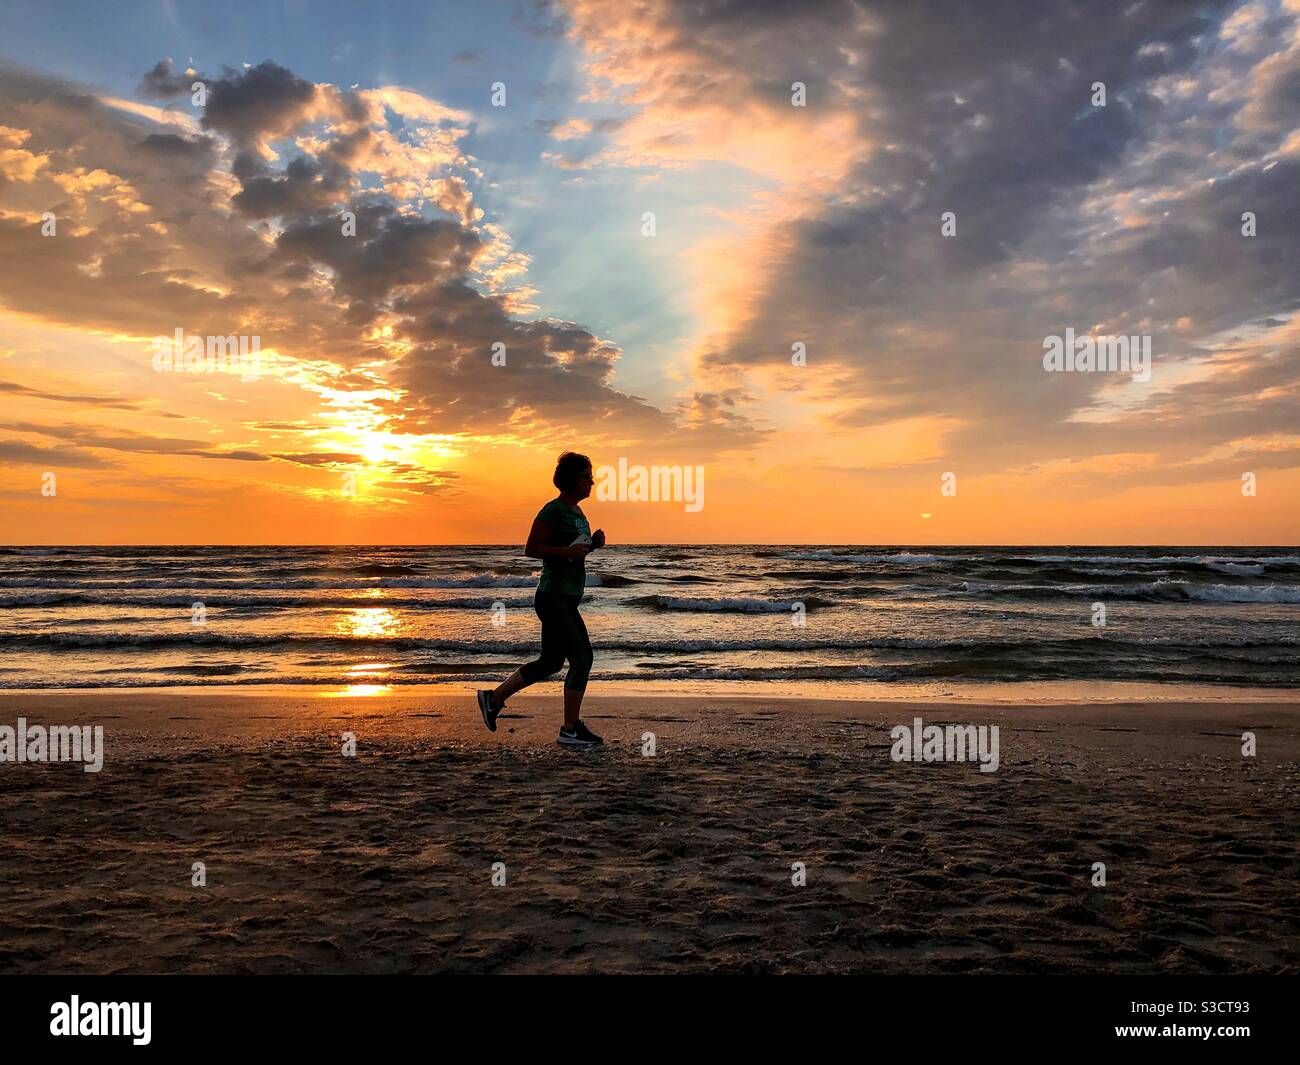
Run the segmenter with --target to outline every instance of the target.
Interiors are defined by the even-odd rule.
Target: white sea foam
[[[342,590],[373,589],[531,588],[537,584],[537,576],[502,576],[490,573],[480,573],[465,577],[402,577],[368,578],[343,576],[284,580],[192,577],[103,580],[86,580],[79,582],[75,589],[69,588],[67,579],[43,578],[0,578],[0,588],[33,588],[87,591],[149,589],[191,589],[196,591],[273,589],[281,590],[335,589]]]
[[[1257,586],[1204,585],[1182,580],[1162,578],[1150,583],[1127,585],[1099,584],[1015,584],[992,582],[965,581],[952,585],[952,590],[977,595],[1002,595],[1050,598],[1056,596],[1077,597],[1094,597],[1100,599],[1179,598],[1226,603],[1300,603],[1300,586],[1275,585]]]
[[[1216,585],[1184,585],[1182,591],[1190,598],[1203,601],[1231,603],[1300,603],[1300,586],[1289,586],[1271,585],[1255,587],[1237,587],[1220,584]]]
[[[933,554],[916,554],[909,552],[904,552],[889,554],[843,554],[826,551],[811,551],[809,552],[792,552],[778,556],[784,559],[798,561],[826,561],[856,563],[891,563],[909,565],[930,565],[941,561],[941,557]]]
[[[1204,559],[1203,564],[1209,569],[1231,575],[1249,576],[1262,574],[1265,569],[1265,564],[1249,564],[1209,559]]]
[[[631,601],[639,605],[652,605],[668,610],[707,612],[774,613],[791,613],[799,602],[806,607],[811,603],[817,604],[817,600],[793,600],[775,601],[751,598],[723,598],[711,599],[674,597],[655,595]]]

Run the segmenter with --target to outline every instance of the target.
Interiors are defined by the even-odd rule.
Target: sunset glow
[[[1278,74],[1300,54],[1300,16],[1290,2],[1245,3],[1217,22],[1156,5],[1126,15],[1125,33],[1084,19],[1024,61],[986,65],[1000,27],[832,6],[806,17],[793,48],[776,13],[733,28],[728,10],[694,20],[670,3],[575,1],[509,24],[464,17],[376,67],[362,16],[344,20],[348,48],[319,40],[305,9],[256,27],[254,51],[234,19],[193,45],[182,8],[150,24],[123,18],[104,28],[139,68],[84,56],[35,14],[15,27],[6,49],[25,63],[0,74],[0,451],[5,539],[33,543],[516,543],[526,531],[557,451],[576,446],[602,463],[686,463],[708,471],[706,507],[606,505],[600,519],[616,542],[1294,543],[1300,526],[1295,215],[1299,135]],[[1080,336],[1143,335],[1152,340],[1152,375],[1044,373],[1044,339],[1069,328]],[[256,337],[256,361],[214,369],[211,338]],[[940,75],[915,58],[933,53],[967,57]],[[175,338],[175,358],[158,370],[155,338]],[[1094,83],[1104,54],[1109,98],[1098,107]],[[197,365],[178,341],[210,341]]]

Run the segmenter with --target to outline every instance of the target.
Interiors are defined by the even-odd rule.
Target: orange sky
[[[161,63],[132,94],[68,82],[66,71],[29,70],[0,78],[0,539],[9,544],[505,543],[523,540],[561,449],[585,450],[596,463],[703,467],[705,503],[588,501],[587,512],[616,542],[1277,545],[1300,543],[1300,259],[1277,220],[1297,211],[1300,139],[1279,72],[1300,67],[1300,15],[1291,4],[1242,4],[1193,49],[1174,13],[1157,13],[1115,46],[1110,107],[1089,111],[1088,42],[1024,44],[1038,90],[1005,98],[988,87],[1006,74],[1003,40],[960,40],[962,60],[908,84],[898,42],[985,30],[899,24],[886,14],[756,24],[750,37],[652,2],[639,9],[586,1],[570,4],[563,34],[533,40],[537,67],[575,87],[562,105],[516,84],[512,107],[497,109],[475,88],[320,80],[258,55],[218,76]],[[1151,378],[1044,371],[1043,340],[1070,328],[1080,335],[1150,335],[1155,353]],[[262,349],[257,375],[157,370],[154,337],[256,334]],[[1064,165],[1073,142],[1106,161]],[[206,109],[190,105],[193,79],[212,85]],[[802,75],[811,102],[795,107],[789,88]],[[1246,237],[1237,218],[1249,204],[1260,229]],[[1044,148],[1042,130],[1068,130],[1059,146]],[[956,233],[940,232],[941,207],[953,209]],[[1155,118],[1126,97],[1164,101]]]

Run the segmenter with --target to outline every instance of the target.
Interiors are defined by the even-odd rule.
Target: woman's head
[[[573,452],[564,452],[558,459],[553,476],[553,483],[560,492],[581,499],[590,495],[594,480],[591,460],[587,456]]]

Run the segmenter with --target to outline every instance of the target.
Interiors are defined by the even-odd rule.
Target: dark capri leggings
[[[534,608],[541,622],[542,647],[540,657],[522,666],[520,672],[529,685],[558,673],[566,658],[570,665],[563,685],[568,690],[585,691],[593,660],[593,651],[585,625],[578,608],[581,601],[581,596],[538,591],[535,597]]]

